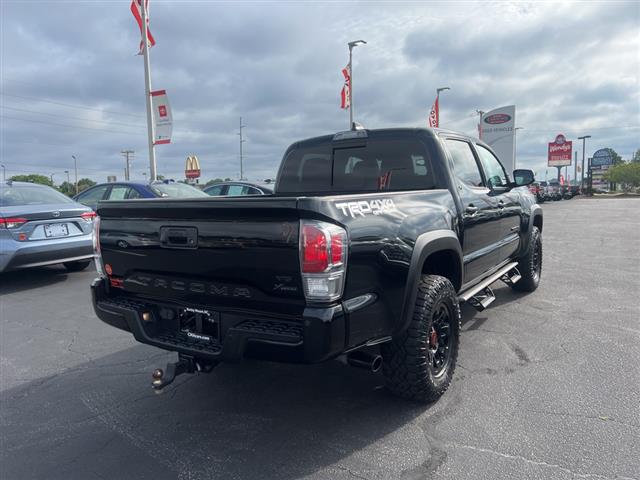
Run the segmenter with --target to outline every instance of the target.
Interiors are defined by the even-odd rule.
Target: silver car
[[[74,201],[50,187],[29,183],[7,181],[0,183],[0,272],[4,271],[62,263],[69,271],[79,271],[88,267],[93,257],[93,222],[96,215],[91,209]]]

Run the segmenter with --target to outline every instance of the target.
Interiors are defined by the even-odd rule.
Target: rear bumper
[[[300,318],[283,320],[248,314],[244,312],[221,312],[219,316],[219,337],[208,341],[195,339],[177,329],[169,332],[159,329],[159,310],[169,304],[160,304],[149,300],[108,294],[108,287],[104,278],[96,278],[91,285],[93,306],[98,317],[104,322],[112,326],[132,333],[139,342],[203,359],[235,363],[248,356],[295,363],[316,363],[335,357],[346,349],[346,320],[342,305],[324,308],[306,308]],[[144,311],[150,315],[150,321],[142,321]]]
[[[93,259],[93,251],[92,234],[88,234],[64,239],[29,242],[21,242],[8,238],[3,238],[0,242],[0,271],[4,271],[55,264],[72,261]]]

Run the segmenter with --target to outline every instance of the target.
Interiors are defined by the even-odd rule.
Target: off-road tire
[[[515,290],[525,292],[532,292],[536,290],[539,284],[542,270],[542,239],[540,230],[534,225],[530,234],[529,243],[529,247],[526,253],[518,259],[518,269],[522,278],[511,287]]]
[[[386,382],[386,386],[394,395],[407,399],[423,402],[433,402],[443,395],[451,383],[455,368],[458,353],[460,326],[460,308],[455,289],[447,278],[435,275],[422,275],[418,288],[414,309],[410,324],[407,330],[382,346],[383,364],[383,372]],[[450,344],[448,348],[448,364],[439,374],[435,375],[428,352],[430,347],[430,334],[434,317],[443,305],[447,307],[450,316],[449,325]]]
[[[91,260],[82,260],[84,261],[79,261],[67,262],[63,263],[64,267],[69,271],[72,272],[76,272],[84,270],[91,264]]]

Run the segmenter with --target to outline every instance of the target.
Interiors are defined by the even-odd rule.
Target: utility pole
[[[482,140],[482,118],[485,112],[481,110],[476,109],[476,113],[477,113],[479,117],[478,124],[478,138]]]
[[[353,75],[352,54],[353,48],[359,45],[367,44],[367,42],[363,40],[356,40],[348,43],[349,51],[349,107],[349,130],[355,130],[353,118],[354,103],[353,98]]]
[[[577,156],[578,154],[577,149],[574,153],[574,180],[576,183],[577,186]]]
[[[50,176],[50,180],[53,187],[53,177],[55,174],[56,173],[51,173]]]
[[[64,173],[66,173],[67,177],[67,183],[70,184],[69,170],[65,170]]]
[[[130,159],[134,158],[135,151],[131,150],[125,150],[120,152],[123,157],[125,157],[125,180],[128,181],[130,180]]]
[[[243,137],[242,129],[246,127],[246,125],[243,125],[242,121],[242,117],[240,117],[239,126],[239,134],[238,132],[239,137],[240,157],[240,181],[244,180],[243,171],[243,144],[245,141]]]
[[[3,172],[2,177],[3,181],[6,181],[6,169],[5,165],[0,165],[0,168],[1,166]]]
[[[157,173],[155,151],[154,145],[155,137],[152,107],[151,84],[151,77],[149,51],[148,32],[147,18],[148,14],[146,6],[147,2],[141,1],[142,23],[142,27],[141,31],[142,35],[145,79],[145,89],[147,118],[148,140],[150,171],[150,181],[157,181]]]
[[[79,193],[78,190],[78,177],[77,164],[77,160],[75,155],[72,155],[72,157],[74,161],[75,179],[75,193],[76,195]]]
[[[583,141],[582,163],[581,172],[581,183],[580,183],[582,192],[584,189],[584,175],[585,169],[584,171],[585,163],[585,142],[587,138],[591,138],[591,135],[584,135],[586,136],[578,137],[578,139]]]
[[[436,94],[437,92],[436,98],[436,102],[438,106],[436,112],[437,112],[436,123],[436,127],[438,128],[440,127],[439,122],[439,109],[440,111],[439,96],[440,92],[443,91],[450,90],[450,87],[441,87],[436,89]]]

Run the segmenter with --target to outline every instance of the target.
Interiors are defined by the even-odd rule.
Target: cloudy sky
[[[241,115],[245,124],[245,175],[252,180],[274,177],[283,151],[294,140],[346,129],[349,115],[338,107],[343,68],[348,60],[347,41],[364,38],[368,43],[354,51],[355,118],[366,127],[424,126],[437,86],[452,88],[441,96],[441,127],[476,134],[476,112],[510,104],[517,105],[518,165],[535,169],[544,178],[547,143],[562,131],[571,140],[580,135],[593,135],[587,144],[587,156],[598,148],[612,147],[626,159],[640,146],[640,2],[392,2],[240,2],[151,0],[151,29],[158,43],[151,51],[153,87],[168,91],[174,114],[173,144],[157,147],[158,173],[182,179],[186,155],[195,154],[201,159],[204,179],[239,176],[238,122]],[[123,177],[122,149],[136,150],[132,178],[142,179],[148,168],[145,119],[143,61],[136,53],[140,37],[127,1],[59,1],[0,0],[1,43],[0,152],[8,176],[19,173],[55,174],[56,184],[62,181],[76,154],[80,176],[104,182],[108,173]]]

